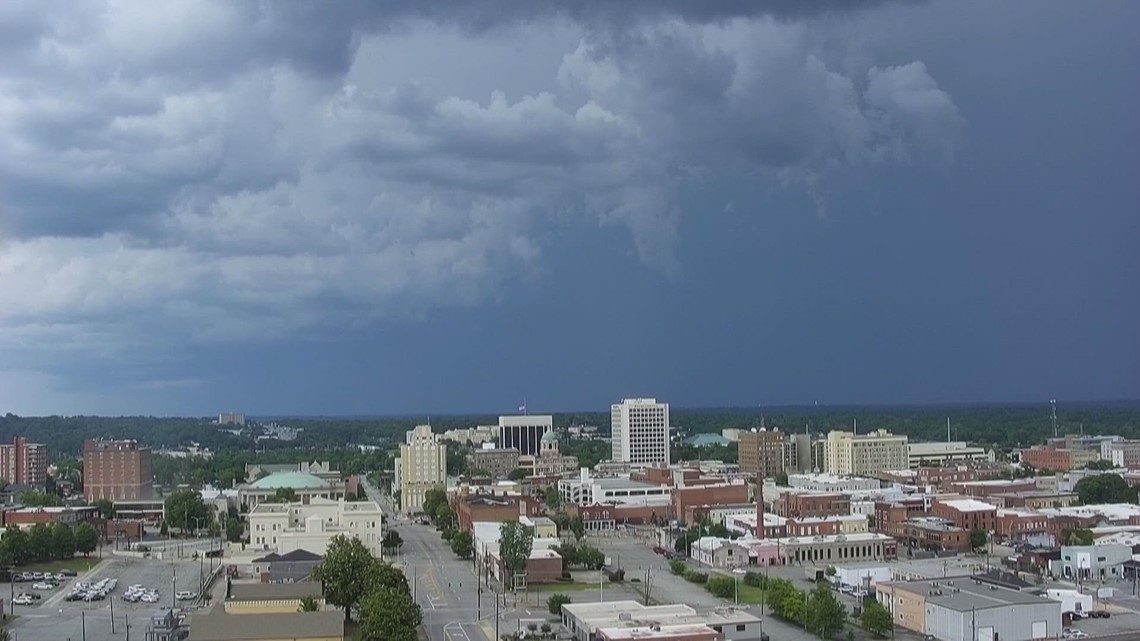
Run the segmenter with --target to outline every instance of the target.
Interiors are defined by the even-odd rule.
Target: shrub
[[[746,585],[763,589],[767,589],[767,581],[765,576],[756,572],[749,571],[744,576],[743,581]]]
[[[672,572],[676,575],[685,575],[688,570],[686,564],[683,560],[671,560],[669,565]]]
[[[727,577],[715,577],[708,580],[705,584],[705,589],[712,594],[721,598],[733,598],[736,593],[736,582],[733,578]]]
[[[689,569],[684,573],[684,577],[687,581],[698,584],[703,584],[707,582],[708,578],[708,574]]]
[[[568,595],[559,593],[551,596],[548,600],[548,610],[552,615],[561,616],[562,606],[566,604],[571,603],[571,599]]]

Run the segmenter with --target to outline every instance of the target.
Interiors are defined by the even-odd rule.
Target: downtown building
[[[415,514],[421,512],[425,495],[429,489],[446,489],[446,446],[432,430],[429,425],[420,425],[406,433],[406,443],[400,444],[400,456],[396,459],[394,485],[401,492],[400,501],[401,509],[406,514]]]
[[[870,475],[887,470],[898,470],[909,469],[909,459],[908,440],[905,435],[894,435],[885,430],[877,430],[866,434],[859,434],[843,431],[832,431],[828,434],[826,442],[826,472],[835,475]]]
[[[767,478],[775,478],[781,473],[785,471],[788,435],[776,429],[768,430],[764,428],[760,428],[749,431],[740,431],[738,438],[738,458],[740,470],[745,473],[755,475],[759,482]]]
[[[517,416],[499,416],[496,447],[502,449],[515,448],[520,456],[534,456],[540,453],[542,438],[549,432],[553,431],[551,415],[521,415]]]
[[[671,433],[668,403],[658,403],[655,398],[632,398],[611,406],[611,460],[628,463],[647,465],[670,465],[670,437]]]
[[[9,484],[16,485],[39,486],[44,484],[47,478],[48,452],[46,445],[28,442],[26,437],[18,436],[13,439],[13,444],[0,444],[0,478]]]
[[[131,501],[153,499],[152,451],[150,447],[141,445],[136,440],[105,440],[87,439],[84,444],[83,461],[83,477],[84,495],[90,503],[104,498],[113,501]]]

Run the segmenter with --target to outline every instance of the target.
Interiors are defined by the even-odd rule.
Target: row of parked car
[[[67,580],[68,578],[77,576],[77,571],[65,568],[58,573],[45,572],[11,572],[11,578],[12,582],[37,582],[48,581],[61,582]]]
[[[104,600],[117,586],[117,579],[111,578],[104,578],[94,583],[76,582],[72,587],[71,591],[65,598],[66,601],[83,601],[88,602]]]

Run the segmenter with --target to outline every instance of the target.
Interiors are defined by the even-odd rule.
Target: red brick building
[[[473,527],[472,523],[479,521],[492,522],[502,522],[517,521],[520,516],[542,516],[543,510],[540,501],[519,495],[467,495],[456,498],[452,506],[460,529],[466,531],[471,531]]]
[[[1035,491],[1037,489],[1035,481],[1031,479],[1008,480],[1002,479],[987,480],[951,483],[949,487],[953,491],[972,497],[985,497],[995,494],[1000,494]]]
[[[672,518],[669,512],[672,508],[668,506],[647,506],[625,505],[599,504],[584,506],[573,504],[565,504],[562,511],[569,516],[580,518],[587,531],[611,530],[619,524],[642,525],[646,524],[665,523]]]
[[[881,501],[876,501],[872,530],[890,534],[892,525],[906,521],[914,518],[928,515],[930,505],[924,497],[917,496],[889,502]]]
[[[850,495],[835,493],[808,493],[784,492],[772,502],[773,512],[780,516],[788,518],[818,517],[823,516],[850,514],[851,508]]]
[[[1034,512],[1022,510],[999,509],[997,513],[996,528],[996,535],[1001,542],[1018,541],[1034,535],[1042,535],[1050,533],[1052,520],[1049,516]]]
[[[46,445],[28,442],[26,437],[18,436],[13,439],[13,444],[0,444],[0,478],[11,484],[38,486],[46,482],[48,463],[48,449]]]
[[[738,463],[742,472],[755,475],[760,482],[766,478],[774,478],[784,471],[784,447],[786,439],[785,433],[775,429],[771,430],[760,429],[756,431],[745,431],[740,433],[738,444]]]
[[[932,515],[942,518],[965,530],[979,529],[988,532],[995,531],[997,508],[990,504],[974,499],[946,499],[935,501],[931,511]]]
[[[133,440],[107,441],[88,439],[84,445],[83,464],[84,495],[90,502],[105,498],[112,500],[145,500],[153,497],[152,453],[150,448]]]
[[[45,523],[49,524],[60,523],[73,527],[81,522],[93,522],[99,519],[97,507],[30,507],[6,510],[1,513],[4,527],[15,525],[22,529],[27,529],[39,523]]]
[[[962,552],[969,551],[969,532],[943,519],[935,517],[918,517],[911,519],[891,524],[891,528],[888,534],[896,539],[902,544],[912,547],[925,550],[948,550]]]
[[[1031,465],[1039,470],[1068,471],[1085,467],[1088,463],[1099,459],[1099,451],[1095,451],[1073,448],[1058,447],[1051,445],[1035,446],[1020,451],[1022,463]]]
[[[672,518],[684,519],[689,508],[693,506],[738,504],[749,502],[749,493],[748,486],[742,481],[732,483],[719,483],[708,485],[687,486],[674,488],[672,492]]]

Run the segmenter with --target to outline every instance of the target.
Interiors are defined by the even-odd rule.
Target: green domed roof
[[[549,430],[543,434],[540,440],[541,443],[558,443],[558,437],[553,430]]]
[[[328,487],[327,482],[311,474],[300,472],[281,472],[271,474],[252,483],[250,487],[261,489],[274,489],[289,488],[294,489]]]

